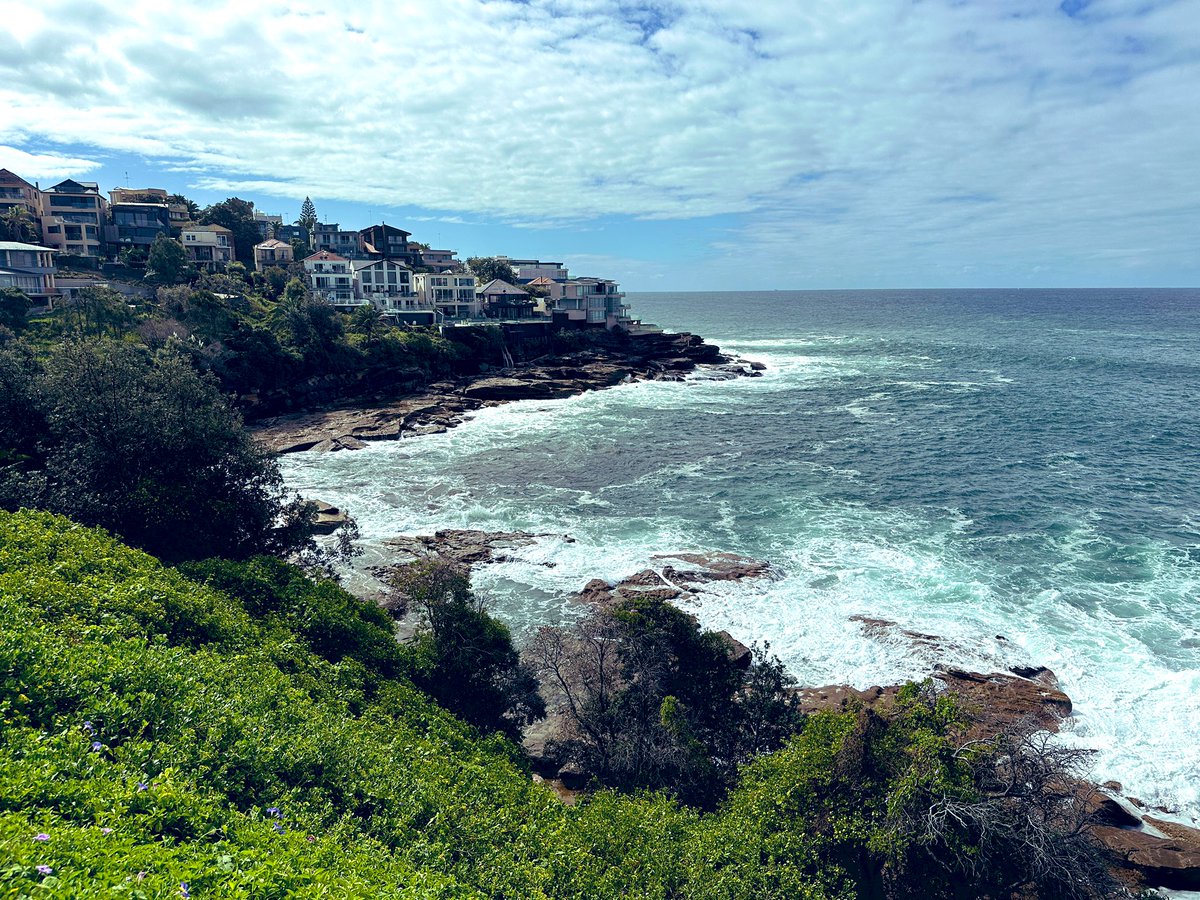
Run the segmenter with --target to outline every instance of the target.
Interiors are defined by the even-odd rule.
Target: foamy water
[[[1197,530],[1200,488],[1191,448],[1197,412],[1181,398],[1200,396],[1200,372],[1179,341],[1198,341],[1200,297],[1073,295],[993,297],[946,292],[930,296],[774,294],[636,298],[639,313],[670,326],[690,328],[769,368],[764,378],[638,384],[556,401],[528,401],[486,410],[447,434],[379,444],[355,453],[293,455],[282,460],[288,485],[352,511],[372,552],[389,536],[454,527],[547,534],[505,563],[479,569],[474,582],[518,633],[580,615],[568,597],[594,576],[616,581],[654,563],[655,554],[704,549],[733,551],[773,562],[778,579],[711,586],[689,608],[706,625],[770,647],[803,682],[867,686],[926,676],[938,662],[987,670],[1034,662],[1054,669],[1077,708],[1065,739],[1096,750],[1095,773],[1146,801],[1200,813],[1200,534]],[[880,617],[941,638],[937,653],[901,637],[868,637],[852,616]],[[722,316],[735,301],[740,309],[736,331]]]

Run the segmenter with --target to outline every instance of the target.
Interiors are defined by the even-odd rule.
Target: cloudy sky
[[[862,287],[1200,285],[1200,0],[692,0],[682,3],[605,0],[359,0],[354,3],[202,0],[0,0],[0,165],[45,185],[64,177],[180,190],[203,204],[235,194],[292,220],[310,194],[323,218],[358,228],[383,219],[463,255],[498,254],[564,259],[577,274],[611,275],[633,290]]]

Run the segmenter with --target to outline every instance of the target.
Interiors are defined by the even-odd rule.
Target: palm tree
[[[32,243],[40,243],[40,236],[30,215],[24,207],[15,205],[4,212],[0,219],[0,230],[7,240]]]

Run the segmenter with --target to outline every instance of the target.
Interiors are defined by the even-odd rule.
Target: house
[[[419,264],[428,268],[441,269],[450,269],[456,271],[462,271],[464,267],[463,263],[455,257],[455,250],[437,250],[420,248],[419,253]]]
[[[495,279],[477,290],[477,298],[482,305],[484,315],[490,318],[511,319],[529,318],[533,315],[534,301],[527,292],[500,279]]]
[[[420,249],[411,246],[408,240],[412,233],[386,224],[380,224],[363,229],[359,232],[365,252],[372,258],[382,258],[396,260],[406,263],[409,267],[420,264]]]
[[[497,260],[508,264],[513,270],[519,282],[525,283],[544,276],[553,280],[567,280],[568,272],[561,262],[544,262],[534,259],[512,259],[501,255]]]
[[[483,302],[477,295],[477,283],[474,275],[446,271],[430,273],[417,273],[414,277],[415,291],[426,305],[434,307],[446,318],[458,319],[477,318],[482,315]]]
[[[402,309],[418,309],[418,298],[413,289],[413,273],[408,266],[395,260],[378,258],[363,260],[352,260],[349,264],[354,277],[357,296],[370,302],[384,312]]]
[[[294,260],[294,251],[291,244],[278,239],[273,238],[254,245],[253,252],[256,271],[261,272],[269,266],[279,266],[284,267]]]
[[[275,238],[289,243],[295,240],[300,241],[306,245],[309,241],[309,235],[307,229],[299,225],[294,225],[278,224],[275,229]]]
[[[277,228],[282,225],[282,217],[278,215],[271,215],[260,212],[256,210],[253,214],[253,222],[264,242],[277,236]]]
[[[165,199],[160,202],[136,201],[121,200],[112,202],[109,208],[111,224],[106,230],[106,237],[110,243],[119,245],[123,248],[128,247],[148,248],[159,234],[170,235],[171,226],[170,211]],[[115,191],[109,195],[120,193]]]
[[[0,217],[8,216],[13,208],[18,208],[24,211],[26,221],[31,235],[35,233],[40,236],[44,200],[43,193],[37,186],[26,181],[7,169],[0,169]]]
[[[367,257],[360,232],[342,230],[338,224],[318,223],[313,228],[311,238],[313,250],[317,252],[325,251],[341,256],[345,259],[363,259]]]
[[[188,259],[198,267],[211,272],[220,272],[235,259],[234,250],[234,237],[232,231],[220,225],[189,225],[181,230],[181,240]]]
[[[579,290],[584,301],[587,314],[586,321],[588,325],[602,325],[610,330],[618,326],[627,328],[631,320],[629,316],[629,307],[623,302],[625,294],[619,290],[619,286],[615,281],[600,278],[582,277],[573,280],[580,286]]]
[[[42,223],[43,244],[63,255],[75,257],[79,263],[97,265],[102,256],[104,241],[104,230],[108,217],[108,202],[100,195],[97,183],[68,179],[44,191]]]
[[[354,280],[349,259],[327,250],[320,250],[303,260],[306,281],[312,293],[337,308],[348,311],[358,306],[366,305],[369,301],[355,297]]]
[[[54,259],[55,250],[48,247],[12,241],[0,241],[0,289],[15,288],[22,291],[36,302],[49,303],[59,292],[56,283],[57,268]]]

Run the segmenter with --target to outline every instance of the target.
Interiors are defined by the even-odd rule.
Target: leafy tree
[[[27,326],[27,319],[28,313],[32,306],[32,301],[23,291],[12,287],[0,289],[0,327],[8,328],[15,333],[21,333]]]
[[[472,257],[467,260],[467,266],[476,277],[480,286],[485,285],[496,278],[510,283],[515,283],[517,276],[509,263],[494,257]]]
[[[173,194],[168,197],[168,202],[174,204],[184,206],[191,221],[198,221],[201,211],[197,203],[179,194]]]
[[[268,295],[271,299],[276,299],[281,296],[287,283],[288,279],[287,273],[281,266],[268,266],[263,273],[265,281],[265,288]]]
[[[84,336],[115,335],[123,331],[133,320],[133,315],[129,307],[129,303],[125,296],[108,287],[94,286],[80,291],[76,298],[66,309],[65,320],[77,333]]]
[[[367,346],[373,345],[377,342],[385,327],[383,316],[379,309],[372,304],[368,303],[357,308],[351,316],[351,329],[364,337]]]
[[[16,448],[28,457],[7,479],[2,494],[4,507],[35,506],[66,514],[84,524],[104,526],[134,544],[171,561],[220,555],[237,558],[263,552],[285,554],[312,548],[312,509],[286,498],[276,463],[249,436],[210,378],[202,377],[181,354],[163,351],[153,356],[127,344],[78,340],[59,347],[39,370],[8,353],[4,368],[14,396],[1,409],[0,433],[17,434]],[[32,427],[39,437],[33,449],[25,437]]]
[[[523,728],[546,715],[534,673],[522,662],[512,644],[510,630],[487,614],[485,603],[471,593],[467,573],[447,563],[425,561],[402,568],[393,578],[392,585],[402,593],[420,616],[419,630],[412,646],[415,659],[414,681],[449,710],[485,731],[498,731],[519,742]]]
[[[147,262],[146,280],[167,284],[176,284],[185,279],[188,268],[186,253],[181,243],[165,234],[158,234],[151,246]]]
[[[200,224],[210,224],[221,225],[233,232],[236,258],[248,268],[254,268],[253,247],[259,242],[260,236],[257,225],[254,220],[254,203],[236,197],[232,197],[204,209],[200,215]]]
[[[285,288],[283,297],[270,316],[271,325],[283,344],[296,350],[303,355],[307,362],[327,361],[334,353],[343,336],[342,320],[337,312],[327,303],[312,296],[302,282],[293,278]]]
[[[25,243],[41,244],[41,238],[36,225],[27,210],[23,207],[14,205],[4,212],[0,219],[0,240],[6,240]]]
[[[737,765],[778,747],[802,720],[786,691],[791,683],[778,661],[760,652],[747,671],[740,669],[731,658],[726,637],[701,630],[693,618],[660,599],[638,597],[599,612],[572,629],[542,628],[530,651],[551,695],[565,711],[570,727],[567,737],[557,740],[557,752],[580,763],[606,784],[624,789],[668,789],[692,805],[711,806],[734,781]]]

